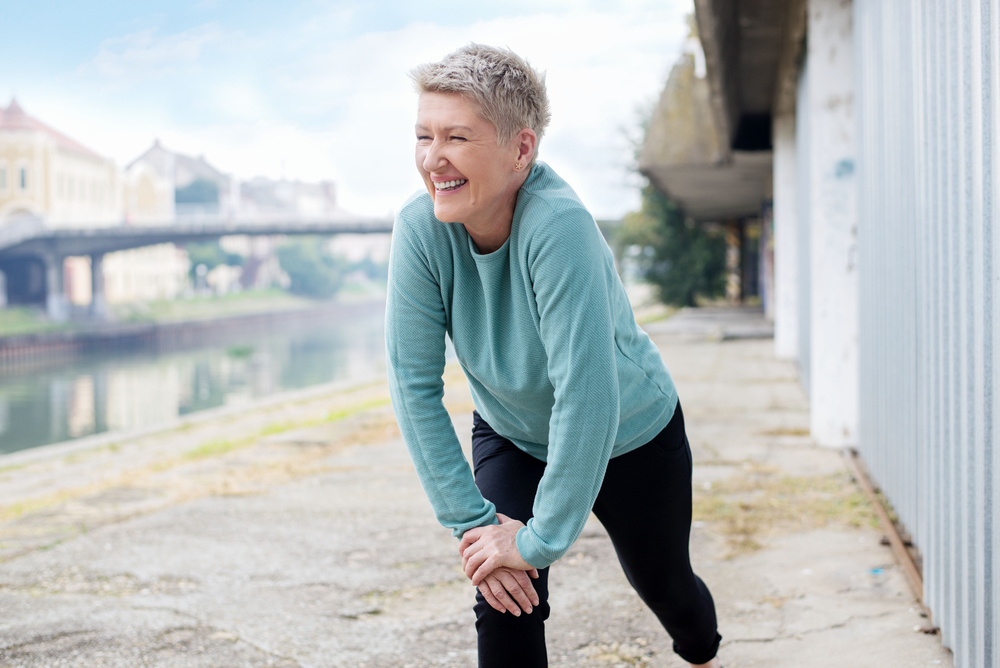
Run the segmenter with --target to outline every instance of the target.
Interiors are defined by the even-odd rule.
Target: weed
[[[836,524],[858,527],[877,527],[877,518],[867,499],[846,474],[806,477],[776,476],[773,472],[759,469],[746,475],[715,482],[710,493],[695,489],[693,514],[694,519],[713,523],[713,529],[726,536],[731,556],[754,551],[761,548],[760,538],[781,529],[800,530]]]

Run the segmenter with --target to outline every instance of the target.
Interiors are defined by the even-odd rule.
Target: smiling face
[[[505,146],[498,146],[496,129],[490,122],[480,117],[474,104],[461,95],[449,93],[425,93],[420,96],[416,127],[416,166],[434,203],[435,218],[443,222],[464,223],[477,242],[475,230],[482,234],[505,225],[509,229],[518,190],[524,181],[527,170],[514,168],[523,150],[517,136]],[[527,161],[520,159],[521,166]]]

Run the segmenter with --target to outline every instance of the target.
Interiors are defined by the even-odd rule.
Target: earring
[[[522,168],[522,164],[519,162],[517,162],[514,167],[516,171],[520,171]]]

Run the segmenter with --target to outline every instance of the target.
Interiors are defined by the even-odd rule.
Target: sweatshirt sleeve
[[[394,412],[414,466],[439,522],[459,536],[471,528],[497,522],[494,505],[484,499],[476,486],[468,463],[464,456],[449,415],[443,405],[443,372],[445,361],[446,314],[440,285],[430,268],[427,256],[418,240],[409,238],[413,231],[397,218],[391,245],[386,314],[386,336],[388,379]]]
[[[549,425],[547,463],[534,500],[532,519],[517,533],[517,547],[523,558],[537,568],[548,566],[563,555],[581,533],[602,484],[619,425],[619,393],[610,287],[606,265],[610,252],[589,213],[578,207],[555,214],[546,224],[538,226],[528,248],[527,262],[539,317],[540,336],[548,357],[547,373],[554,388],[554,404]]]

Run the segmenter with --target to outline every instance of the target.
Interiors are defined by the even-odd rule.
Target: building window
[[[6,192],[8,187],[7,182],[7,165],[0,165],[0,193]]]
[[[18,184],[21,191],[24,192],[28,190],[28,167],[20,167],[18,177]]]

